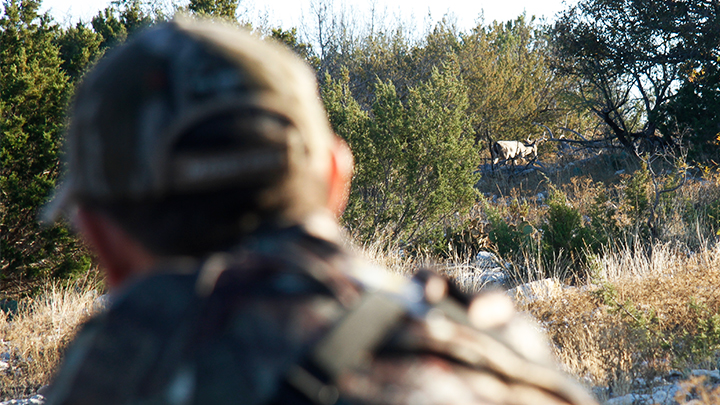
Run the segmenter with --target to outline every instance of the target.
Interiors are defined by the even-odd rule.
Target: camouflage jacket
[[[424,271],[412,279],[399,281],[374,271],[332,242],[295,230],[249,242],[232,252],[215,255],[201,263],[178,262],[132,285],[112,301],[110,308],[87,323],[75,339],[54,382],[47,403],[53,405],[110,404],[354,404],[595,404],[588,394],[554,367],[545,343],[499,293],[482,295],[470,301],[443,279]]]

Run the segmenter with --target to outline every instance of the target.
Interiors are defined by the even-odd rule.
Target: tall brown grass
[[[694,368],[718,368],[717,353],[704,356],[693,352],[689,346],[673,346],[690,337],[707,317],[720,312],[720,246],[711,246],[689,255],[667,244],[656,246],[648,256],[647,250],[628,248],[608,251],[596,258],[597,275],[593,282],[583,286],[559,288],[537,299],[518,301],[518,309],[532,314],[545,329],[560,362],[568,372],[590,385],[611,386],[615,395],[631,391],[634,381],[640,377],[648,381],[673,369],[684,371]],[[4,399],[30,396],[41,386],[49,382],[65,348],[79,324],[97,309],[98,286],[90,283],[62,285],[50,283],[42,295],[21,300],[18,311],[12,315],[0,312],[1,351],[12,366],[0,372],[0,396]],[[432,260],[426,257],[421,263],[396,250],[389,253],[368,249],[368,255],[378,265],[406,275]],[[475,271],[472,261],[456,258],[454,262],[441,263],[440,267],[448,275],[462,282],[465,271]],[[715,395],[711,389],[702,395]],[[465,285],[469,289],[481,287]]]
[[[666,245],[658,245],[652,251],[652,255],[628,248],[622,251],[608,252],[598,259],[599,277],[596,284],[563,289],[561,293],[543,300],[519,303],[520,309],[530,312],[546,329],[558,357],[569,372],[595,385],[610,386],[615,394],[630,392],[634,380],[641,378],[649,383],[656,377],[665,375],[672,369],[686,371],[695,368],[718,369],[720,352],[720,334],[708,336],[705,342],[698,334],[705,333],[702,325],[720,313],[720,246],[709,247],[689,256]]]
[[[17,310],[7,311],[0,311],[0,360],[4,361],[0,367],[0,399],[24,398],[35,394],[40,387],[49,383],[66,347],[74,335],[79,325],[102,306],[98,300],[102,287],[94,273],[85,279],[67,283],[49,282],[41,293],[34,297],[26,297],[18,299]]]

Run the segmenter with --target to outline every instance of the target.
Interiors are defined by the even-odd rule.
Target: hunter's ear
[[[348,200],[353,170],[354,163],[352,154],[346,142],[340,138],[336,136],[333,141],[333,145],[331,149],[331,156],[330,167],[328,175],[329,195],[328,194],[327,208],[331,210],[337,217],[341,216],[346,206]]]

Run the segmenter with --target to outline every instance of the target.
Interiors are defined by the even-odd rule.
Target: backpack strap
[[[407,310],[398,302],[381,293],[370,293],[365,296],[357,307],[352,310],[312,348],[308,357],[303,363],[294,365],[289,369],[285,380],[287,384],[301,394],[312,403],[320,405],[333,405],[339,400],[339,393],[334,384],[344,371],[360,368],[399,324]]]
[[[372,357],[402,324],[403,319],[409,316],[423,315],[430,309],[435,307],[428,299],[436,298],[431,295],[436,292],[437,303],[445,311],[461,321],[467,324],[466,307],[452,297],[447,295],[449,283],[430,271],[420,270],[407,286],[405,296],[392,295],[382,291],[368,292],[357,306],[349,311],[319,342],[312,347],[304,360],[290,367],[285,380],[286,385],[312,403],[319,405],[330,405],[342,403],[336,383],[345,371],[364,368]],[[277,397],[272,403],[283,403]],[[438,288],[445,291],[430,291]],[[279,397],[288,394],[282,393]]]
[[[379,291],[366,293],[361,303],[347,313],[310,351],[305,360],[290,367],[285,380],[286,385],[304,397],[306,402],[318,405],[344,404],[336,384],[345,372],[364,369],[375,354],[382,353],[433,353],[450,361],[497,376],[501,381],[540,390],[569,404],[595,404],[592,398],[579,386],[565,376],[552,365],[539,363],[526,357],[495,331],[474,327],[468,315],[473,298],[459,290],[453,283],[431,271],[419,270],[407,285],[405,293],[400,295]],[[426,342],[410,336],[402,327],[409,318],[425,321],[436,313],[447,319],[439,324],[455,329],[452,325],[474,331],[472,341],[461,339],[457,341],[438,341],[429,336]],[[288,403],[276,400],[275,404]]]

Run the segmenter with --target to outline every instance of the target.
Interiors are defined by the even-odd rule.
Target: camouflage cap
[[[53,222],[63,210],[81,201],[141,201],[178,193],[188,193],[241,186],[246,183],[256,184],[270,174],[268,178],[311,177],[327,168],[329,163],[332,132],[319,97],[314,73],[304,62],[282,46],[262,40],[238,28],[216,22],[180,18],[147,30],[112,52],[88,74],[78,89],[67,136],[67,174],[53,201],[46,208],[42,219]],[[253,119],[253,141],[240,147],[209,151],[203,149],[178,151],[175,145],[182,136],[199,125],[219,116],[238,113],[277,119]]]

